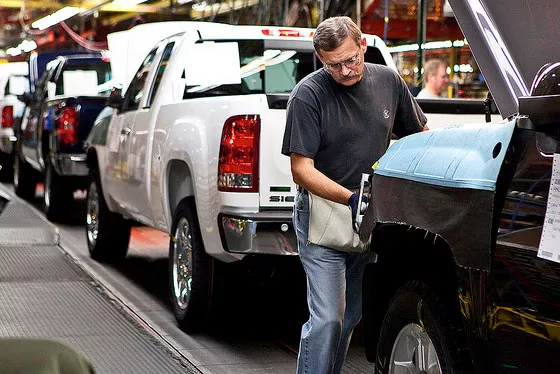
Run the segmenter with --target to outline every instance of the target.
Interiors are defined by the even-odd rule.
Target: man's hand
[[[352,212],[352,228],[357,229],[356,221],[356,217],[358,213],[358,208],[359,194],[357,193],[353,193],[348,200],[348,205],[350,208]],[[369,200],[367,196],[366,195],[362,195],[362,203],[360,207],[360,214],[364,213],[367,208]]]

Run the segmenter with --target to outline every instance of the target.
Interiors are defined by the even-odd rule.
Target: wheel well
[[[92,148],[91,148],[87,150],[86,159],[86,164],[89,169],[98,169],[98,160],[96,151]]]
[[[44,160],[46,161],[50,156],[50,132],[48,131],[43,130],[42,135],[41,144],[41,148],[43,159]]]
[[[173,160],[169,163],[167,176],[168,180],[167,186],[169,199],[169,212],[172,218],[174,217],[176,209],[181,201],[186,197],[193,196],[194,194],[194,190],[191,172],[185,162],[178,160]]]
[[[369,361],[374,361],[377,348],[377,342],[382,322],[390,302],[395,293],[404,282],[412,280],[420,281],[430,286],[445,304],[453,324],[457,329],[462,330],[462,323],[458,298],[458,293],[460,285],[457,267],[452,251],[447,242],[439,235],[409,225],[397,224],[385,224],[375,229],[372,238],[371,250],[378,254],[378,261],[374,264],[368,265],[364,274],[363,293],[363,313],[366,356]]]

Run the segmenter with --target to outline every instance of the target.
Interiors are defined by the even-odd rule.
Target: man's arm
[[[353,192],[333,181],[315,168],[313,159],[304,156],[296,153],[291,153],[290,156],[292,176],[295,183],[314,194],[329,200],[337,202],[346,206],[352,193]]]

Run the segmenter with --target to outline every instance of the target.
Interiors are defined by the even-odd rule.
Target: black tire
[[[68,212],[73,204],[73,189],[68,185],[68,181],[57,173],[50,161],[46,160],[44,183],[44,194],[43,205],[46,216],[50,221],[55,222],[62,221],[64,217],[68,217]]]
[[[23,160],[19,154],[17,146],[16,149],[14,164],[14,187],[16,195],[21,198],[30,201],[35,198],[36,186],[37,182],[36,173],[34,169]]]
[[[0,181],[9,183],[13,183],[14,171],[14,160],[13,153],[11,154],[0,153],[0,167],[1,165],[0,173]]]
[[[125,219],[122,215],[110,211],[104,199],[98,171],[94,169],[90,169],[86,205],[86,238],[90,255],[95,260],[103,262],[114,262],[123,259],[126,255],[128,250],[130,237],[131,225],[130,221]]]
[[[459,363],[457,341],[446,313],[440,301],[428,286],[420,282],[412,281],[406,283],[397,291],[390,304],[382,325],[378,343],[376,362],[376,372],[386,374],[398,372],[415,372],[455,374],[463,372]],[[406,363],[415,367],[409,371],[405,371],[403,367],[398,367],[396,372],[392,362]],[[418,346],[422,346],[424,352],[428,354],[423,360],[415,361]],[[435,356],[440,369],[426,367],[435,361]]]
[[[173,220],[169,250],[169,287],[173,311],[180,328],[187,333],[199,332],[204,328],[210,311],[213,269],[212,264],[212,259],[206,254],[202,240],[196,212],[195,204],[192,198],[185,198],[179,205]]]

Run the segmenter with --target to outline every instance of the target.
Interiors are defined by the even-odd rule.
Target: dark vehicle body
[[[96,55],[74,55],[70,56],[60,56],[48,63],[46,68],[31,94],[23,97],[26,107],[20,128],[17,134],[14,180],[16,195],[29,200],[34,197],[37,182],[44,181],[45,192],[44,197],[45,212],[50,220],[57,220],[66,214],[66,210],[73,201],[73,191],[86,188],[88,170],[85,161],[85,155],[83,146],[97,116],[105,105],[106,97],[100,94],[99,87],[111,79],[110,65],[107,59]]]
[[[381,159],[372,179],[372,199],[361,228],[363,236],[372,234],[372,251],[377,253],[377,262],[367,268],[364,279],[364,322],[367,359],[376,362],[377,373],[557,373],[560,354],[560,156],[560,67],[559,30],[555,20],[560,12],[560,3],[552,1],[490,0],[486,1],[450,0],[450,4],[488,83],[493,99],[505,120],[500,123],[459,125],[413,135],[397,141]],[[548,79],[554,84],[541,84]]]

